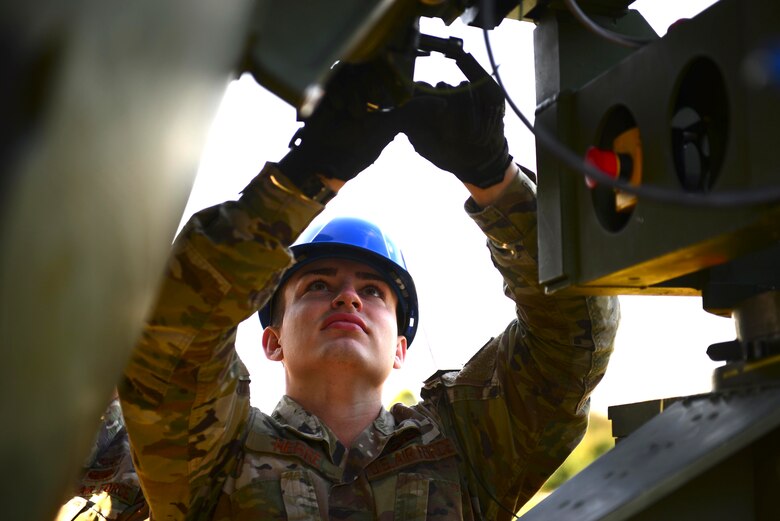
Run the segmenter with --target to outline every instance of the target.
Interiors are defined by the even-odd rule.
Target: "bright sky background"
[[[514,304],[503,295],[501,279],[491,264],[482,233],[461,209],[468,193],[456,179],[417,156],[405,137],[401,134],[385,150],[377,162],[341,191],[320,218],[341,214],[360,215],[387,228],[402,248],[417,286],[421,308],[421,324],[403,369],[393,373],[385,388],[386,401],[405,388],[417,393],[422,381],[438,369],[460,368],[482,344],[503,330],[514,315]],[[621,297],[622,317],[615,350],[607,375],[593,396],[592,410],[605,413],[609,405],[709,391],[713,364],[704,353],[709,344],[735,338],[733,321],[704,313],[699,297]],[[277,161],[286,153],[289,140],[299,126],[292,108],[258,85],[247,75],[229,85],[211,131],[184,220],[197,210],[238,196],[239,191],[259,172],[265,161]],[[535,105],[532,24],[506,19],[490,36],[506,88],[525,115],[532,118]],[[252,374],[252,404],[269,413],[285,390],[282,366],[266,360],[260,348],[261,329],[254,317],[240,326],[237,349]],[[693,16],[714,2],[710,0],[639,0],[633,4],[661,36],[676,19]],[[464,39],[464,48],[489,69],[481,31],[456,21],[448,28],[438,20],[422,19],[422,32],[439,36],[454,36]],[[517,161],[535,170],[534,137],[509,110],[505,121],[510,150]],[[456,83],[464,79],[453,63],[443,58],[418,59],[416,80]]]

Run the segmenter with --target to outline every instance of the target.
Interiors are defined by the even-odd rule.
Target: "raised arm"
[[[291,262],[286,248],[322,207],[307,199],[272,165],[268,165],[245,190],[241,199],[204,210],[193,216],[176,240],[156,304],[127,367],[119,391],[139,477],[156,519],[181,519],[191,508],[203,508],[210,498],[204,493],[229,470],[231,442],[241,435],[249,414],[249,399],[247,387],[239,385],[239,378],[248,376],[234,349],[236,326],[266,300],[282,270]]]
[[[545,295],[538,281],[535,185],[520,171],[492,205],[481,208],[471,199],[466,208],[485,234],[494,264],[504,277],[504,292],[516,302],[517,317],[502,334],[491,340],[464,368],[447,391],[451,398],[453,427],[463,434],[462,440],[478,469],[474,479],[479,480],[510,510],[516,511],[528,500],[576,446],[586,430],[590,394],[605,373],[619,319],[618,299],[611,297],[566,297]],[[461,400],[451,391],[460,387],[479,392],[480,398]],[[498,518],[506,518],[493,501],[488,502]],[[476,492],[487,497],[485,486]]]
[[[331,194],[373,162],[396,132],[380,114],[350,113],[349,86],[338,74],[328,95],[294,139],[290,152],[277,165],[269,163],[237,199],[202,211],[192,217],[175,242],[158,297],[119,389],[137,470],[155,519],[183,519],[191,510],[204,515],[214,507],[215,495],[237,463],[236,452],[246,429],[250,412],[248,388],[240,382],[248,373],[234,351],[236,325],[257,311],[273,292],[284,269],[292,263],[288,248],[321,209]]]
[[[429,380],[423,390],[424,404],[438,416],[458,445],[472,495],[479,497],[483,514],[489,519],[509,519],[536,491],[578,443],[586,429],[590,393],[605,372],[619,318],[617,299],[602,297],[565,297],[546,295],[538,282],[536,183],[511,162],[503,131],[504,99],[498,86],[486,74],[456,87],[439,84],[436,89],[422,88],[417,102],[410,107],[405,131],[417,151],[442,169],[453,172],[473,195],[466,203],[466,210],[485,234],[493,263],[503,276],[505,294],[515,301],[517,316],[500,335],[492,339],[459,371],[441,374]]]

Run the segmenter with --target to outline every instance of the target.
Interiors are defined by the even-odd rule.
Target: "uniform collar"
[[[297,436],[312,442],[320,442],[326,445],[332,460],[336,465],[340,464],[348,450],[337,438],[330,428],[326,425],[315,415],[309,412],[293,399],[285,395],[278,403],[272,414],[273,419],[277,421],[281,427]],[[394,417],[382,406],[377,417],[356,439],[354,443],[360,443],[366,446],[370,445],[369,452],[376,454],[384,444],[387,438],[394,433],[396,422]]]
[[[294,430],[305,437],[312,439],[327,439],[335,436],[329,428],[317,417],[305,409],[293,399],[286,395],[281,398],[271,416],[284,427]],[[377,430],[381,434],[388,436],[394,432],[396,425],[395,417],[382,406],[377,417],[368,428]]]
[[[272,416],[280,425],[286,429],[294,431],[306,438],[314,440],[327,440],[335,437],[331,430],[316,416],[312,414],[305,409],[297,402],[288,396],[284,395],[278,403],[273,412]]]
[[[357,451],[362,454],[363,465],[377,456],[391,438],[395,438],[402,434],[401,438],[420,435],[424,444],[440,435],[439,429],[429,418],[412,408],[396,404],[390,412],[382,406],[377,417],[353,442],[353,457]],[[333,432],[317,417],[305,409],[293,399],[286,395],[281,398],[271,416],[283,428],[297,437],[304,438],[312,442],[319,442],[325,445],[333,463],[340,466],[345,462],[344,456],[349,452],[338,440]]]

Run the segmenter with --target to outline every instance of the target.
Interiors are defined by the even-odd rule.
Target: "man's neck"
[[[287,394],[305,409],[319,418],[336,436],[343,445],[349,448],[357,436],[365,430],[378,416],[382,406],[381,397],[381,389],[356,389],[343,381],[335,383],[330,382],[317,386],[309,384],[300,386],[287,381]]]

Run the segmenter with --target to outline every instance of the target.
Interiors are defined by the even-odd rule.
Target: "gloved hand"
[[[360,87],[364,79],[358,69],[349,65],[343,65],[326,86],[326,95],[312,114],[293,137],[290,143],[291,150],[279,163],[280,170],[298,186],[302,187],[317,174],[347,182],[375,161],[389,142],[393,140],[400,129],[393,115],[382,112],[369,112]]]
[[[401,109],[404,132],[417,152],[437,166],[452,173],[463,182],[486,188],[496,184],[503,180],[505,172],[511,161],[504,133],[503,119],[505,111],[504,97],[501,88],[469,54],[456,62],[470,80],[454,87],[440,82],[435,88],[428,84],[418,82],[412,99]],[[465,57],[470,60],[464,64]]]

